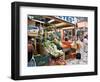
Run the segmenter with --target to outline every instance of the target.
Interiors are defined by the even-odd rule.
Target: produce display
[[[85,31],[86,27],[84,27],[78,28],[76,24],[70,23],[64,20],[57,18],[54,16],[47,16],[33,15],[29,15],[28,22],[28,37],[30,37],[30,39],[28,39],[28,62],[29,66],[42,66],[59,65],[77,64],[87,64],[88,54],[88,37],[86,37],[87,33],[85,35]],[[61,16],[60,16],[61,18],[63,17]],[[83,19],[82,20],[83,22]]]
[[[43,45],[46,51],[50,54],[55,57],[58,57],[64,55],[63,51],[62,50],[58,50],[57,47],[52,41],[46,40],[47,41],[43,43]]]

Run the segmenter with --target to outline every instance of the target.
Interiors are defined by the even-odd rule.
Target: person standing
[[[84,38],[83,42],[84,44],[84,52],[86,52],[87,54],[88,48],[88,36],[87,34]]]

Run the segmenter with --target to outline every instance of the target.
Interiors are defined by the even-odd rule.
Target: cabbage
[[[61,55],[65,55],[64,54],[62,50],[58,50],[56,45],[52,42],[48,40],[44,42],[43,45],[46,51],[52,55],[52,56],[57,57]]]

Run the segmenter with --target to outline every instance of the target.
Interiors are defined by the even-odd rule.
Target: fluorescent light
[[[47,22],[49,23],[54,22],[56,20],[52,19],[49,21]]]

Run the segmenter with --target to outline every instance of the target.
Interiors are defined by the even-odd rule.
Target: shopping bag
[[[76,55],[76,59],[81,59],[81,53],[77,53]]]

